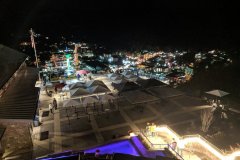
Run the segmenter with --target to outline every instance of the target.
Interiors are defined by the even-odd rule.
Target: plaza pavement
[[[90,116],[90,122],[87,116],[77,116],[73,108],[68,111],[69,118],[67,118],[65,109],[62,109],[62,99],[58,95],[54,95],[58,103],[58,109],[54,111],[54,114],[49,113],[49,115],[42,119],[42,124],[38,127],[34,127],[34,132],[35,134],[33,143],[34,147],[34,157],[42,156],[50,153],[59,152],[67,150],[80,150],[84,149],[105,143],[122,136],[126,136],[130,130],[136,131],[146,127],[146,124],[154,122],[158,125],[164,124],[168,124],[175,129],[180,135],[188,132],[181,128],[181,125],[189,125],[194,122],[198,123],[200,116],[198,115],[198,109],[195,109],[191,112],[186,111],[186,107],[189,102],[183,101],[182,104],[177,101],[178,96],[171,97],[169,98],[147,103],[142,111],[135,106],[130,104],[126,99],[122,98],[118,99],[119,110],[107,113],[103,113],[98,115],[94,115]],[[40,96],[40,108],[39,112],[41,117],[44,112],[48,112],[48,104],[52,102],[52,98],[47,96],[44,91],[41,91]],[[104,77],[93,77],[96,79],[102,80],[112,90],[110,86],[112,84]],[[49,132],[48,136],[40,140],[39,135],[45,131]],[[189,107],[193,107],[197,104],[189,104]],[[166,143],[170,143],[170,139],[165,139]]]

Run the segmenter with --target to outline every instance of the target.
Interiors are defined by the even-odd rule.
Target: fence
[[[164,144],[152,143],[149,139],[145,133],[145,131],[143,130],[139,131],[134,131],[134,133],[136,133],[141,136],[142,136],[142,137],[146,142],[149,147],[150,148],[156,150],[163,150],[168,149],[177,159],[184,160],[180,154],[168,144]]]

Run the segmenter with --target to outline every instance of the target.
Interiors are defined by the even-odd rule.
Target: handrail
[[[144,137],[144,138],[148,139],[147,140],[151,145],[152,147],[153,145],[153,144],[141,130],[140,132]]]
[[[173,131],[166,125],[160,125],[162,126],[158,126],[159,130],[165,132],[175,138],[176,137],[179,141],[182,147],[181,148],[185,146],[186,144],[191,143],[198,143],[215,156],[222,160],[232,160],[238,156],[240,156],[240,150],[235,151],[230,154],[227,154],[225,153],[215,146],[200,135],[199,134],[195,135],[190,135],[180,136],[178,135]]]
[[[176,151],[171,147],[172,146],[168,144],[168,146],[171,150],[170,151],[174,153],[175,153],[175,155],[176,157],[182,159],[180,160],[184,160],[182,156]]]
[[[183,160],[184,160],[182,156],[168,144],[158,144],[152,143],[144,133],[143,131],[132,131],[135,133],[140,132],[143,137],[149,142],[147,143],[150,143],[152,147],[157,145],[162,146],[163,145],[167,146],[167,147],[171,153],[172,152],[178,159]]]
[[[218,152],[223,153],[221,150],[211,143],[207,142],[209,141],[205,139],[205,138],[198,134],[194,134],[196,135],[186,135],[182,136],[182,139],[190,138],[194,138],[197,137],[201,139],[207,143],[213,148],[218,151]]]
[[[148,141],[148,144],[149,142],[151,146],[157,145],[161,145],[159,146],[164,145],[168,146],[168,144],[156,144],[152,143],[144,133],[143,131],[134,131],[136,134],[136,132],[140,132],[143,137]]]

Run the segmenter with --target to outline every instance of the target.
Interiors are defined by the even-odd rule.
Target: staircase
[[[165,157],[165,154],[160,150],[148,150],[143,144],[140,140],[138,136],[135,136],[131,138],[131,141],[135,148],[137,149],[141,156],[151,158],[156,158],[156,156],[160,156]]]

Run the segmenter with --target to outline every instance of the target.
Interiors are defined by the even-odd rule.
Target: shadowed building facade
[[[0,76],[0,87],[1,91],[0,104],[0,128],[5,128],[5,131],[2,137],[1,143],[2,145],[2,158],[10,157],[14,157],[16,159],[31,159],[32,151],[32,141],[30,131],[31,133],[31,125],[35,116],[36,111],[38,102],[38,95],[39,89],[35,87],[35,83],[38,77],[37,69],[29,67],[26,65],[25,61],[27,57],[26,55],[17,51],[2,45],[0,45],[0,63],[1,67]]]

